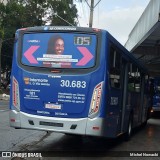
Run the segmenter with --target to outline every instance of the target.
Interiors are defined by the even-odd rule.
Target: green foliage
[[[4,29],[0,28],[0,39],[3,39],[4,37]]]
[[[49,4],[50,4],[52,9],[51,14],[50,21],[51,19],[51,24],[54,25],[60,25],[65,26],[69,25],[68,23],[59,18],[60,17],[66,20],[73,25],[75,25],[76,27],[77,24],[75,20],[75,19],[77,16],[77,10],[75,6],[74,4],[73,6],[73,0],[62,0],[64,1],[60,0],[58,4],[56,0],[49,0]],[[57,14],[58,16],[55,15]],[[54,15],[56,16],[53,16]]]
[[[32,26],[53,25],[60,25],[64,26],[69,25],[69,23],[73,25],[77,25],[76,21],[77,15],[77,10],[75,6],[74,4],[73,6],[73,0],[7,0],[7,4],[5,6],[1,1],[0,4],[0,36],[3,40],[2,47],[2,68],[4,68],[9,65],[10,68],[11,66],[12,55],[13,45],[13,36],[15,32],[18,28],[30,27]],[[55,14],[56,12],[57,16]]]

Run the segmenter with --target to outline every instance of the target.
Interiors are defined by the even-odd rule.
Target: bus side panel
[[[99,69],[97,74],[93,74],[92,77],[91,83],[94,83],[94,84],[94,85],[98,84],[98,81],[99,77],[101,77],[100,79],[104,80],[103,81],[102,93],[101,98],[100,109],[98,113],[95,117],[89,117],[87,123],[86,133],[87,135],[98,136],[108,137],[112,138],[116,137],[117,131],[117,116],[108,114],[111,109],[110,106],[110,98],[109,81],[108,72],[109,74],[108,67],[109,67],[108,62],[108,55],[109,47],[108,34],[105,33],[107,32],[103,32],[101,48],[101,52],[100,69]],[[90,90],[90,94],[93,94],[93,90]],[[98,74],[98,78],[97,76]],[[95,83],[94,82],[97,82]]]
[[[120,117],[121,102],[121,98],[122,94],[121,90],[113,88],[111,88],[110,81],[110,77],[109,73],[110,67],[110,44],[111,40],[114,44],[115,43],[111,36],[107,34],[106,36],[107,42],[107,48],[105,52],[106,54],[106,63],[105,80],[106,90],[105,97],[105,101],[104,99],[105,105],[104,103],[105,108],[104,113],[105,113],[104,128],[104,133],[105,137],[113,138],[117,137],[117,134],[119,134],[120,121],[121,115]]]
[[[98,116],[97,116],[93,118],[88,118],[87,125],[86,134],[89,135],[100,136],[114,138],[117,136],[117,129],[118,115],[119,113],[117,107],[111,106],[111,97],[114,97],[110,95],[118,96],[119,98],[120,94],[117,92],[110,92],[110,87],[108,74],[109,72],[109,68],[108,62],[109,62],[108,58],[109,50],[109,45],[108,34],[103,34],[103,36],[101,48],[101,56],[102,54],[101,61],[101,67],[105,65],[104,70],[100,70],[99,73],[99,76],[102,72],[104,77],[103,88],[100,111],[99,112]],[[94,77],[95,76],[92,80],[96,80],[97,78],[95,73]],[[111,113],[115,112],[114,113],[114,114]]]
[[[152,106],[153,111],[160,111],[160,95],[155,95],[153,98],[153,108]]]
[[[139,108],[140,110],[140,93],[138,93],[132,92],[131,95],[132,99],[131,97],[131,108],[133,108],[133,126],[135,126],[139,123],[138,119],[139,120],[140,113]]]
[[[15,40],[13,54],[12,69],[11,75],[11,79],[10,84],[11,84],[10,91],[10,96],[11,94],[10,99],[10,109],[16,109],[14,105],[13,104],[13,100],[14,102],[13,98],[15,98],[16,101],[18,97],[16,97],[18,96],[14,97],[15,93],[13,93],[13,86],[14,88],[13,83],[14,82],[13,79],[16,79],[19,83],[20,85],[21,83],[21,77],[22,73],[17,64],[17,55],[18,57],[17,52],[17,50],[19,41],[17,40]],[[18,105],[20,105],[21,102],[20,101]],[[17,33],[16,34],[17,36]],[[19,90],[18,91],[19,93]],[[18,104],[18,101],[17,102]]]
[[[150,106],[149,99],[149,95],[145,94],[144,95],[144,100],[143,104],[142,117],[142,123],[146,121],[148,119],[146,118],[150,118],[146,116],[150,116],[147,114],[151,114],[147,112],[149,111],[150,113],[150,108],[149,110]]]
[[[110,137],[115,137],[118,132],[120,124],[120,120],[121,116],[120,116],[121,100],[121,93],[119,89],[113,89],[113,87],[111,91],[110,89],[110,95],[109,104],[107,112],[107,117],[109,124],[108,122],[108,127],[111,129],[110,134],[111,134]]]
[[[160,77],[155,77],[154,82],[154,88],[153,103],[153,108],[152,106],[153,112],[158,111],[160,111]]]

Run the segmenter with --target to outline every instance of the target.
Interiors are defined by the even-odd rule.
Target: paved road
[[[9,101],[4,100],[0,100],[0,112],[7,111],[9,110]]]
[[[117,152],[120,151],[127,151],[131,152],[140,151],[154,151],[152,152],[160,151],[160,121],[159,117],[153,118],[149,120],[147,125],[145,128],[137,129],[134,134],[132,138],[129,142],[124,142],[122,137],[115,139],[110,140],[106,139],[94,138],[80,138],[76,136],[65,135],[60,133],[49,132],[33,130],[25,130],[23,129],[17,130],[9,126],[9,119],[8,102],[4,101],[0,101],[0,151],[32,151],[41,152],[45,151],[48,156],[53,153],[57,156],[61,156],[57,159],[63,159],[67,156],[68,157],[64,159],[79,159],[91,159],[88,157],[99,156],[101,157],[96,157],[93,159],[109,159],[114,160],[114,157],[107,157],[108,151],[114,151],[114,154],[121,154],[124,152]],[[134,157],[134,159],[144,159],[141,157]],[[41,158],[44,160],[54,159],[52,158]],[[130,159],[124,157],[120,159]],[[149,160],[155,158],[148,158]],[[160,155],[159,157],[156,159],[160,159]],[[70,158],[74,156],[74,158]]]
[[[44,136],[46,135],[46,132],[42,131],[24,130],[25,129],[17,130],[15,129],[10,127],[9,122],[9,108],[8,110],[9,102],[7,101],[0,101],[0,151],[18,151],[23,149],[23,145],[25,145],[28,143],[30,143],[38,141]]]

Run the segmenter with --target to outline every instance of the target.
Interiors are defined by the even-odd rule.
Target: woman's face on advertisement
[[[61,39],[57,39],[55,43],[54,50],[55,50],[55,54],[61,55],[62,53],[63,55],[64,47],[64,41]]]

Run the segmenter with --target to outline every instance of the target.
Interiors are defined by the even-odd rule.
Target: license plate
[[[45,104],[45,108],[51,109],[55,109],[60,110],[61,108],[61,104],[57,104],[49,103],[47,104]]]

